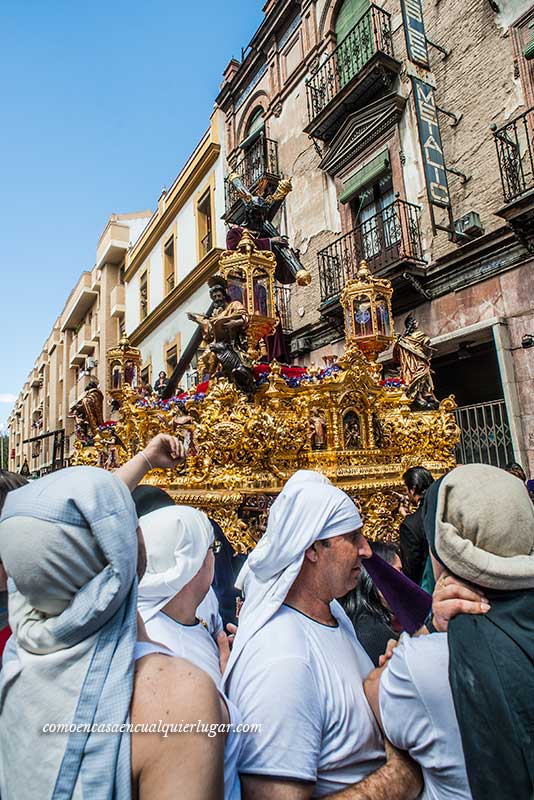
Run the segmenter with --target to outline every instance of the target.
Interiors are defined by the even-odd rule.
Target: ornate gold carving
[[[317,469],[356,499],[363,512],[366,534],[372,539],[395,539],[399,525],[398,509],[403,473],[410,465],[423,464],[438,477],[454,465],[454,449],[460,435],[453,416],[454,398],[446,398],[437,409],[414,413],[403,389],[381,385],[381,368],[375,356],[393,337],[393,331],[382,324],[390,311],[391,289],[389,282],[374,278],[362,264],[355,280],[345,291],[346,306],[354,313],[354,300],[363,293],[368,299],[373,324],[364,343],[349,322],[345,352],[336,363],[332,357],[324,370],[310,366],[305,381],[290,387],[280,364],[272,363],[267,379],[250,399],[227,379],[211,380],[205,396],[191,394],[184,404],[175,400],[165,403],[143,398],[123,379],[120,391],[120,418],[114,430],[127,449],[120,452],[121,462],[135,454],[159,431],[181,436],[188,451],[186,462],[175,470],[153,470],[146,481],[165,487],[177,501],[201,508],[220,524],[236,551],[246,552],[253,548],[265,524],[269,506],[285,482],[299,468]],[[219,267],[225,278],[240,277],[240,286],[246,286],[246,305],[257,319],[249,344],[256,348],[264,315],[258,314],[254,305],[254,275],[268,276],[261,302],[273,302],[274,255],[256,250],[250,237],[245,234],[238,250],[222,254]],[[113,431],[101,431],[90,448],[76,442],[75,463],[112,465]],[[123,378],[125,362],[135,355],[125,341],[109,355],[121,364]],[[315,438],[310,435],[310,417],[316,417]],[[382,297],[382,323],[376,312]]]

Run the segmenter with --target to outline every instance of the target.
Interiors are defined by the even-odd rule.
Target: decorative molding
[[[337,175],[346,165],[371,144],[379,139],[388,130],[396,126],[401,117],[406,101],[405,97],[395,94],[391,94],[369,105],[363,110],[350,114],[332,141],[326,156],[319,165],[321,169],[332,175]]]
[[[218,264],[222,249],[214,247],[197,265],[162,301],[128,337],[132,346],[137,346],[183,303],[213,274],[217,271]]]
[[[220,145],[209,141],[199,153],[197,159],[189,167],[184,175],[177,182],[176,187],[169,192],[165,199],[165,208],[160,212],[156,212],[148,224],[140,239],[129,254],[128,265],[124,278],[126,283],[130,281],[137,271],[147,259],[163,234],[169,227],[179,211],[196,190],[208,172],[218,159],[221,149]]]

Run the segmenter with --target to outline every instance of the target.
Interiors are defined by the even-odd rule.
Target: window
[[[362,253],[363,257],[368,260],[376,256],[385,249],[389,249],[400,241],[400,231],[391,174],[388,172],[361,191],[352,203],[353,215],[360,232]]]
[[[178,362],[180,355],[180,336],[178,335],[175,340],[166,346],[164,354],[167,374],[170,375],[176,366]]]
[[[199,253],[200,259],[204,258],[212,248],[212,228],[211,205],[211,193],[209,189],[199,201],[197,206]]]
[[[148,271],[145,271],[140,278],[139,290],[140,302],[140,318],[142,322],[147,316],[148,314]]]
[[[175,238],[174,233],[163,246],[164,276],[165,285],[164,286],[164,294],[167,294],[173,290],[175,286]]]
[[[143,386],[147,387],[151,385],[151,364],[148,364],[142,368],[140,373],[141,381]]]

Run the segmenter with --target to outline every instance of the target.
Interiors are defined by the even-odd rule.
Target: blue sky
[[[9,2],[0,3],[0,279],[0,424],[6,420],[11,407],[10,396],[17,395],[80,271],[93,267],[97,240],[110,214],[155,208],[162,186],[169,186],[207,126],[225,66],[232,56],[239,58],[261,20],[263,0],[204,0],[198,3],[181,0],[126,0],[79,2],[60,0]]]

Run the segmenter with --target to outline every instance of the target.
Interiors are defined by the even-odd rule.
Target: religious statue
[[[304,269],[299,259],[299,254],[291,249],[286,236],[281,236],[271,221],[287,195],[292,189],[291,181],[287,179],[280,180],[274,193],[264,198],[249,191],[236,173],[231,173],[226,180],[234,186],[237,193],[243,202],[245,211],[245,225],[232,225],[228,230],[226,244],[228,251],[237,249],[245,228],[249,230],[257,250],[268,250],[274,252],[276,257],[276,265],[275,278],[279,283],[286,284],[297,282],[301,285],[307,285],[312,280],[309,272]]]
[[[406,385],[406,393],[409,398],[413,399],[412,410],[431,410],[439,407],[439,402],[434,393],[434,386],[432,377],[431,362],[433,349],[430,344],[430,338],[420,329],[414,315],[410,314],[405,320],[405,330],[394,345],[393,356],[400,364],[401,376]]]
[[[244,392],[250,395],[254,393],[254,385],[252,363],[247,353],[246,331],[249,323],[249,316],[244,306],[237,300],[232,300],[228,294],[226,280],[217,275],[209,279],[210,295],[213,305],[213,311],[211,316],[194,313],[189,313],[188,318],[197,323],[201,328],[206,349],[199,362],[199,371],[203,376],[211,377],[221,372]]]
[[[311,409],[309,421],[309,433],[312,450],[322,450],[327,448],[327,425],[324,412],[316,407]]]
[[[91,380],[87,386],[84,395],[73,408],[72,416],[75,421],[77,435],[83,438],[91,438],[97,433],[100,426],[104,424],[103,407],[104,398],[97,381]]]
[[[343,421],[343,427],[344,443],[345,449],[361,449],[362,445],[360,427],[360,423],[357,413],[350,411],[345,414]]]

